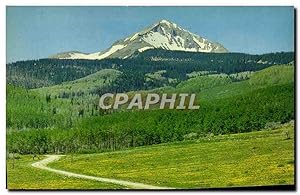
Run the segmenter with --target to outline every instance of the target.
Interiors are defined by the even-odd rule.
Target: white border
[[[94,5],[103,6],[151,6],[258,6],[294,6],[299,9],[299,0],[266,0],[262,1],[257,0],[253,1],[231,0],[232,1],[212,0],[204,0],[200,1],[190,0],[163,0],[154,0],[143,2],[140,0],[105,0],[98,2],[95,0],[74,0],[70,1],[54,0],[29,0],[25,2],[22,0],[0,0],[0,30],[1,34],[0,39],[1,46],[0,59],[1,63],[0,68],[0,86],[1,90],[0,101],[0,123],[1,127],[0,146],[0,167],[1,177],[0,190],[1,194],[6,194],[9,192],[5,189],[6,185],[6,181],[5,176],[6,176],[5,163],[5,135],[6,129],[5,124],[6,122],[5,117],[6,109],[5,111],[6,93],[5,89],[6,83],[6,73],[5,68],[6,60],[6,37],[5,39],[6,31],[6,22],[5,18],[7,5],[14,6],[33,6],[31,5],[40,6],[90,6]],[[73,192],[54,192],[46,192],[52,194],[75,193]],[[300,69],[297,67],[297,82],[299,86],[299,73]],[[105,194],[110,192],[88,192],[91,193],[98,193]],[[151,194],[158,193],[163,193],[161,192],[147,192]],[[297,97],[299,97],[299,90],[297,86]],[[25,194],[33,194],[37,192],[28,192]],[[297,167],[299,167],[299,159],[297,159]],[[299,150],[297,147],[297,156],[299,156]],[[297,59],[299,59],[299,52],[297,52]],[[299,20],[297,20],[297,26],[299,26]],[[296,109],[299,110],[299,103]],[[88,193],[86,192],[75,192],[78,193]],[[297,125],[299,120],[297,116]],[[285,192],[281,192],[277,194],[282,194]],[[121,192],[112,192],[115,193],[123,193]],[[257,194],[262,194],[262,192],[256,193]],[[210,193],[208,192],[200,192],[203,193]],[[162,192],[165,193],[171,193],[169,192]],[[267,193],[273,193],[272,191]],[[297,40],[297,46],[298,44],[298,39]],[[16,193],[21,193],[19,192],[13,192]]]

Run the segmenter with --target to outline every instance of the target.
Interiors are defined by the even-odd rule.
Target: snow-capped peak
[[[190,32],[180,27],[176,24],[167,20],[163,19],[151,26],[124,39],[120,40],[116,42],[109,48],[103,52],[99,52],[88,54],[77,52],[67,52],[53,56],[51,58],[70,59],[93,59],[116,58],[127,58],[136,52],[143,52],[150,49],[158,48],[175,51],[200,52],[213,52],[224,53],[229,51],[220,44],[210,41],[207,39]]]
[[[164,23],[170,25],[172,23],[168,21],[164,19],[163,19],[158,23]]]
[[[159,20],[159,24],[165,24],[169,26],[169,27],[171,26],[175,26],[177,25],[164,19],[160,21]]]

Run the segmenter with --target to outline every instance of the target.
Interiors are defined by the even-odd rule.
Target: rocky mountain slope
[[[153,25],[124,39],[115,42],[111,47],[106,50],[99,52],[88,54],[75,51],[60,53],[49,57],[51,58],[66,59],[93,59],[116,58],[120,58],[125,59],[129,57],[133,54],[137,52],[142,52],[150,49],[159,48],[167,50],[175,51],[198,52],[225,53],[229,51],[218,43],[214,42],[190,32],[180,27],[176,24],[166,20],[162,20]]]

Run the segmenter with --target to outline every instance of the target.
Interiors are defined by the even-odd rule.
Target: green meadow
[[[140,182],[146,184],[184,189],[221,188],[247,186],[292,185],[294,185],[294,128],[292,124],[286,124],[277,129],[257,131],[246,133],[212,136],[190,141],[177,142],[143,147],[138,147],[121,151],[90,154],[83,154],[67,155],[60,160],[50,164],[49,167],[87,175],[118,179],[135,182]],[[15,160],[15,168],[12,168],[12,160],[8,162],[8,189],[50,189],[54,188],[63,189],[124,189],[124,186],[120,186],[98,182],[64,177],[59,175],[31,167],[32,160],[31,156],[27,155]]]
[[[37,169],[30,165],[38,160],[38,159],[33,160],[32,155],[20,155],[17,159],[13,160],[14,159],[7,160],[7,188],[10,190],[36,190],[40,189],[51,190],[59,189],[57,190],[70,189],[120,189],[124,187],[113,184],[101,183],[99,182],[73,178],[68,177],[47,171],[43,170]]]

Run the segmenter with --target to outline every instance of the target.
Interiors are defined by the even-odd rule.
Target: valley
[[[122,39],[118,40],[105,50],[93,53],[65,52],[42,59],[11,62],[7,64],[6,111],[6,137],[8,189],[132,189],[199,189],[271,186],[294,187],[295,159],[294,153],[295,139],[295,52],[280,52],[261,54],[251,54],[230,52],[220,44],[190,32],[169,21],[162,20],[153,25]]]

